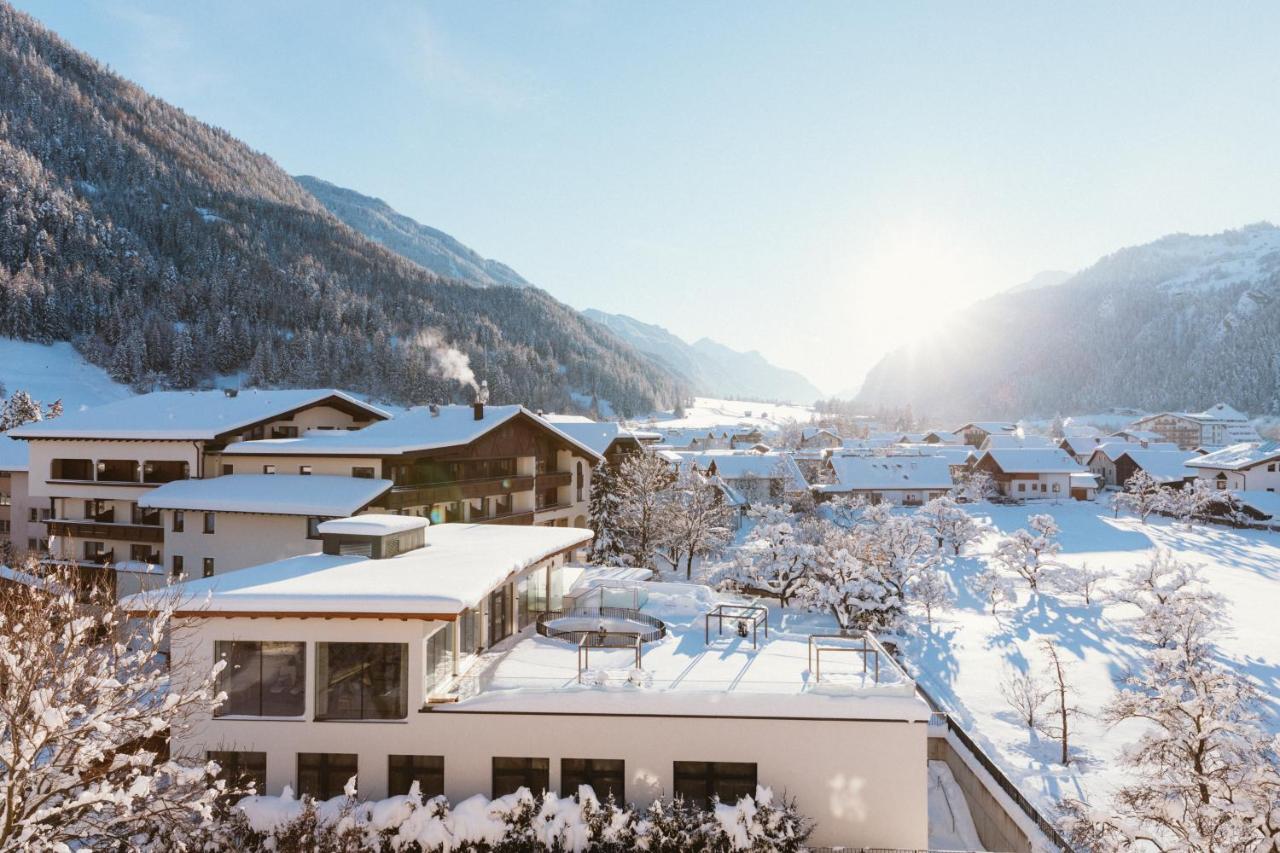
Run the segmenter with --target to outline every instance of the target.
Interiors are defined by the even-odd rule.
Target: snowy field
[[[640,424],[651,424],[666,429],[689,428],[706,428],[730,424],[748,424],[760,427],[775,427],[779,424],[787,422],[809,423],[814,417],[814,410],[808,406],[741,401],[702,397],[696,397],[693,405],[686,408],[686,417],[677,419],[669,412],[656,412],[636,420]]]
[[[0,337],[0,384],[4,385],[6,395],[24,389],[34,398],[47,404],[61,398],[66,412],[116,401],[131,395],[129,388],[113,381],[104,370],[85,361],[68,342],[60,342],[48,345]]]
[[[1143,650],[1131,639],[1128,624],[1138,610],[1127,604],[1085,605],[1079,597],[1043,592],[1033,599],[1023,583],[1016,603],[1002,605],[994,617],[987,602],[972,592],[973,578],[982,569],[997,537],[993,533],[968,555],[950,564],[956,595],[956,605],[906,645],[905,653],[921,684],[934,695],[1046,813],[1052,813],[1057,800],[1068,796],[1102,804],[1123,775],[1116,758],[1140,729],[1130,722],[1109,730],[1096,716],[1115,692],[1115,680],[1137,663]],[[1230,628],[1218,642],[1226,662],[1249,673],[1267,699],[1270,730],[1280,732],[1280,631],[1276,628],[1280,606],[1280,534],[1208,526],[1188,529],[1163,519],[1114,518],[1101,503],[1066,502],[1025,507],[981,506],[972,510],[1004,533],[1025,526],[1029,512],[1051,513],[1062,527],[1060,563],[1106,570],[1119,576],[1163,548],[1200,567],[1202,577],[1226,599]],[[1044,673],[1037,641],[1041,636],[1053,639],[1071,662],[1069,681],[1082,714],[1075,722],[1076,762],[1068,769],[1055,762],[1057,745],[1029,731],[1009,708],[998,688],[1008,667]]]

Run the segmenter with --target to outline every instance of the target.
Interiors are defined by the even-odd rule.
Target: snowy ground
[[[1128,622],[1138,611],[1127,604],[1086,606],[1079,598],[1044,593],[1033,600],[1023,584],[1017,604],[1002,606],[997,616],[971,591],[972,579],[981,569],[996,537],[990,535],[975,551],[975,556],[960,558],[950,567],[957,593],[955,609],[943,614],[925,634],[908,642],[904,651],[920,681],[1048,814],[1062,797],[1083,797],[1100,804],[1123,775],[1116,759],[1124,745],[1135,738],[1138,729],[1129,723],[1109,730],[1095,716],[1115,692],[1115,680],[1138,661],[1143,650],[1129,637]],[[1219,641],[1224,657],[1254,678],[1269,702],[1270,728],[1280,732],[1280,636],[1274,625],[1280,601],[1280,535],[1209,526],[1189,530],[1165,520],[1114,519],[1101,503],[1068,502],[1024,507],[982,506],[973,510],[1003,532],[1025,526],[1029,511],[1053,514],[1062,528],[1062,562],[1106,569],[1118,575],[1150,557],[1157,547],[1171,549],[1181,558],[1202,567],[1202,576],[1226,598],[1231,632]],[[1029,732],[1009,709],[998,688],[1006,667],[1042,669],[1037,641],[1041,637],[1052,637],[1072,662],[1070,680],[1083,715],[1075,722],[1077,761],[1068,769],[1055,762],[1057,745]]]
[[[0,337],[0,384],[4,385],[6,395],[22,389],[45,404],[61,399],[67,412],[103,404],[130,396],[132,392],[125,386],[117,384],[101,369],[85,361],[69,343],[62,342],[46,345]]]
[[[689,428],[706,428],[730,424],[748,424],[764,428],[775,428],[780,424],[788,422],[808,423],[814,418],[814,412],[811,407],[786,404],[776,404],[697,397],[692,406],[686,408],[685,418],[675,419],[671,412],[656,412],[635,421],[639,424],[651,424],[664,429]]]

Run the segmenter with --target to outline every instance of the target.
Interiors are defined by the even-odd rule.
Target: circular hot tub
[[[638,639],[640,643],[649,643],[662,638],[666,633],[665,624],[659,619],[634,609],[606,607],[578,608],[566,611],[550,611],[540,614],[536,621],[536,630],[541,635],[578,646],[585,636],[589,643],[594,646],[633,646]]]

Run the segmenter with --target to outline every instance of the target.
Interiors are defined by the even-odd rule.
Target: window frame
[[[216,534],[216,513],[212,512],[203,512],[203,524],[202,533],[206,535],[212,535]]]
[[[254,783],[254,794],[260,796],[266,794],[266,780],[267,756],[266,752],[247,750],[207,750],[205,760],[218,762],[220,768],[217,778],[226,780],[229,787],[248,776]],[[244,767],[245,762],[240,756],[250,756],[254,766]],[[232,772],[236,773],[235,779],[231,778]]]
[[[695,800],[680,789],[683,782],[686,786],[692,782],[701,783],[705,788],[705,800],[697,805],[710,804],[714,797],[721,797],[720,801],[732,806],[743,796],[749,795],[754,796],[759,783],[758,764],[753,762],[673,761],[673,795],[683,797],[687,800]],[[732,801],[725,800],[721,795],[720,787],[727,783],[742,787],[745,792]],[[735,779],[731,772],[725,772],[730,768],[747,768],[750,768],[750,784],[746,782],[747,774],[743,773]]]
[[[329,799],[344,793],[345,784],[353,776],[359,779],[359,757],[357,753],[324,753],[298,752],[296,759],[296,778],[299,795],[308,794],[317,799]],[[304,783],[304,773],[317,773],[317,786],[313,789]],[[332,786],[335,781],[331,776],[335,772],[343,776],[335,790]],[[316,767],[304,767],[304,761],[314,757]],[[349,771],[346,769],[348,757],[352,766]],[[332,759],[344,759],[341,763]]]
[[[314,719],[319,722],[336,721],[391,721],[404,720],[408,718],[409,652],[408,643],[349,642],[317,642],[315,657],[315,702]],[[341,682],[330,682],[330,661],[336,647],[366,647],[362,655],[357,656],[357,660],[364,661],[355,669],[350,669],[342,682],[358,675],[360,680],[354,684],[358,688],[359,712],[355,717],[333,711],[331,695]],[[389,657],[370,655],[370,648],[386,656],[394,649],[398,651],[399,688],[394,707],[390,713],[371,713],[378,705],[376,688],[369,677],[378,667],[389,667],[393,665]]]
[[[521,787],[526,787],[535,797],[550,789],[549,779],[550,759],[545,757],[493,756],[491,760],[491,794],[493,799],[515,792]],[[499,773],[503,774],[504,781],[513,781],[518,778],[520,783],[512,787],[505,785],[499,786]],[[539,789],[535,791],[533,786],[529,784],[531,778],[536,779],[542,777]],[[509,763],[513,766],[499,768],[499,762]]]
[[[424,800],[444,795],[445,769],[445,757],[440,755],[389,754],[388,759],[387,788],[387,797],[408,794],[410,787],[415,780],[419,783],[419,789]],[[425,767],[415,766],[424,763]]]
[[[306,641],[214,640],[214,663],[226,659],[227,664],[217,676],[216,689],[227,694],[228,699],[212,712],[215,719],[240,719],[295,720],[305,719],[306,706],[307,645]],[[286,666],[291,662],[295,669],[291,683],[284,686],[293,693],[296,706],[287,713],[266,713],[268,693],[275,693],[266,682],[265,666],[270,656],[264,652],[283,652]],[[230,681],[234,676],[233,667],[254,663],[258,666],[256,676],[250,674],[249,688],[234,690]],[[233,695],[242,703],[244,694],[252,695],[256,689],[256,712],[229,711]],[[244,663],[233,663],[237,651],[252,657]]]
[[[626,759],[575,758],[563,757],[560,760],[560,797],[576,796],[581,785],[590,785],[598,798],[603,802],[612,794],[616,802],[625,804],[626,774]],[[597,784],[607,780],[607,785]],[[608,764],[607,768],[598,766]]]

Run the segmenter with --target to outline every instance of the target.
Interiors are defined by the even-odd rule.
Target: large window
[[[185,524],[185,513],[181,510],[175,510],[173,514],[172,528],[173,532],[183,532]]]
[[[519,788],[524,787],[536,796],[549,788],[549,758],[501,757],[495,756],[492,760],[492,796],[495,798],[516,792]]]
[[[358,758],[356,754],[329,753],[298,753],[298,779],[299,794],[309,795],[321,800],[326,800],[343,794],[347,782],[358,774]]]
[[[218,690],[227,693],[227,700],[215,712],[215,716],[297,717],[304,715],[305,687],[305,643],[295,642],[218,641],[215,645],[215,660],[226,660],[226,665],[218,677]]]
[[[597,759],[563,758],[561,762],[561,797],[576,795],[581,785],[589,785],[599,799],[604,800],[611,794],[620,803],[625,802],[625,762],[621,759]]]
[[[264,795],[266,790],[266,752],[229,751],[208,751],[207,759],[218,763],[220,768],[218,778],[225,780],[229,786],[237,791],[247,791],[251,784],[256,795]]]
[[[90,481],[94,479],[92,459],[68,459],[56,458],[51,461],[51,480],[73,480]]]
[[[390,755],[388,763],[388,796],[404,795],[408,793],[413,782],[418,782],[421,794],[426,799],[444,794],[444,756],[408,755]]]
[[[742,796],[755,796],[757,781],[757,765],[753,763],[731,762],[721,762],[675,761],[674,766],[674,794],[696,804],[709,803],[713,796],[727,804],[735,804]]]
[[[212,512],[205,512],[203,515],[203,533],[208,534],[214,534],[216,529],[216,515]]]
[[[492,592],[488,598],[488,608],[489,632],[487,645],[492,646],[511,634],[510,620],[508,610],[511,584],[503,586]]]
[[[480,615],[478,610],[469,608],[458,615],[459,633],[459,655],[468,655],[478,652],[480,647],[480,639],[477,627],[480,623]]]
[[[438,685],[444,683],[452,676],[453,660],[453,624],[447,624],[437,631],[426,641],[425,656],[424,687],[428,695]]]
[[[391,643],[322,643],[317,645],[317,696],[316,717],[320,720],[372,719],[403,719],[407,714],[407,645]]]

